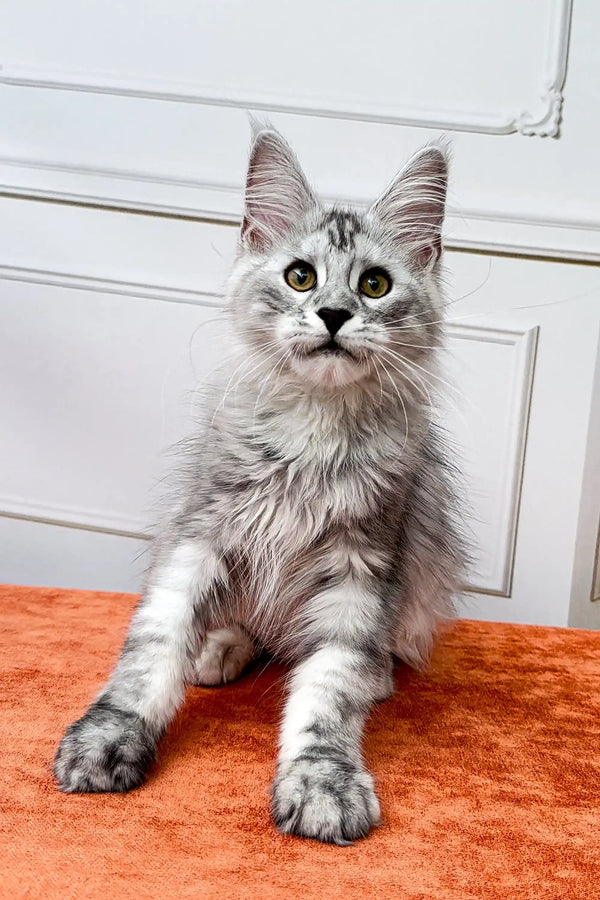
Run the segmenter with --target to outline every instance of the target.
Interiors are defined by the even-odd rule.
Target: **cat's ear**
[[[316,204],[316,200],[293,152],[288,144],[274,129],[263,129],[255,131],[250,157],[247,176],[244,214],[241,231],[242,242],[252,250],[263,251],[277,243],[311,207]]]
[[[433,266],[441,254],[442,246],[442,226],[444,217],[447,189],[449,156],[446,149],[438,145],[430,145],[418,151],[370,209],[391,233],[397,243],[408,255],[410,263],[420,270]]]

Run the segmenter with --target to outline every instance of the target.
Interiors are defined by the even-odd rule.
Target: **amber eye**
[[[361,292],[367,296],[372,298],[379,299],[388,293],[391,288],[391,281],[388,275],[384,270],[378,268],[374,268],[364,272],[360,279],[359,286]]]
[[[315,270],[309,263],[298,261],[292,264],[285,272],[285,280],[295,291],[308,291],[316,285],[317,277]]]

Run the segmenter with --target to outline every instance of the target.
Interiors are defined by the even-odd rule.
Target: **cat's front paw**
[[[380,806],[374,791],[373,780],[370,774],[342,755],[333,751],[324,751],[320,755],[301,756],[284,766],[280,766],[274,781],[272,791],[272,808],[274,821],[280,831],[340,845],[350,844],[353,840],[365,837],[371,829],[380,822]]]
[[[66,792],[123,792],[139,786],[143,781],[148,769],[155,757],[156,739],[145,722],[136,714],[122,710],[101,699],[91,706],[84,716],[68,727],[54,759],[54,774],[60,789]]]

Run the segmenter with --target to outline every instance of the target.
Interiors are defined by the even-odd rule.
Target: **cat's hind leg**
[[[255,644],[246,632],[238,624],[231,627],[209,631],[205,637],[200,651],[194,663],[192,678],[192,683],[199,686],[212,686],[229,683],[239,677],[246,666],[255,655]]]
[[[402,587],[392,649],[397,657],[417,669],[425,667],[429,659],[437,630],[455,617],[454,598],[460,590],[468,553],[458,525],[452,471],[437,448],[426,444],[422,449],[423,458],[407,498],[400,544],[402,556],[400,568]]]

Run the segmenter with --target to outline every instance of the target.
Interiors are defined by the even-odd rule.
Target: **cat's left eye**
[[[360,291],[367,296],[375,299],[379,299],[387,294],[391,288],[391,279],[385,271],[379,268],[374,268],[364,272],[361,277],[359,283]]]

